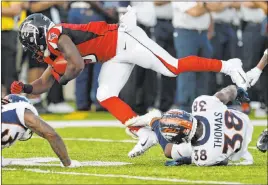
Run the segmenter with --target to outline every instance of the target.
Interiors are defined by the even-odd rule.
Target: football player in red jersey
[[[22,44],[25,48],[32,51],[35,57],[42,61],[52,64],[56,57],[62,55],[68,62],[65,73],[61,76],[55,72],[53,68],[49,66],[42,76],[30,84],[24,84],[21,82],[14,82],[11,87],[12,93],[23,93],[39,94],[48,91],[54,82],[54,77],[60,84],[65,85],[71,80],[77,77],[87,63],[102,62],[102,68],[99,77],[99,86],[97,92],[97,98],[101,105],[124,124],[127,122],[133,122],[139,116],[124,102],[118,98],[119,93],[127,81],[135,64],[144,68],[148,68],[169,77],[175,77],[180,73],[190,71],[206,71],[221,72],[230,76],[238,86],[246,88],[248,84],[246,76],[242,68],[242,62],[238,59],[232,59],[227,61],[223,61],[214,59],[208,59],[195,56],[190,56],[179,60],[173,57],[156,43],[149,38],[146,34],[137,24],[135,11],[129,6],[127,13],[122,16],[119,24],[108,24],[105,22],[91,22],[87,24],[60,24],[56,25],[46,17],[41,14],[31,14],[21,25],[19,31],[19,37]],[[150,129],[134,127],[129,127],[126,132],[139,137],[139,142],[129,154],[129,156],[136,156],[141,154],[149,148],[157,143],[157,137],[147,137],[154,134]]]

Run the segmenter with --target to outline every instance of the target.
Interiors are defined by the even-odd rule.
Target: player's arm
[[[258,80],[263,70],[267,64],[268,62],[268,49],[266,49],[263,56],[257,65],[257,66],[252,69],[246,73],[251,86],[254,86],[255,84]]]
[[[22,6],[21,3],[17,3],[18,2],[14,3],[11,3],[10,7],[2,7],[2,16],[5,16],[12,17],[17,15],[20,14],[21,10],[22,10]]]
[[[60,79],[59,82],[61,85],[65,85],[71,80],[77,77],[84,68],[84,61],[75,45],[69,36],[62,34],[64,35],[61,35],[58,42],[58,46],[59,50],[63,53],[64,58],[68,61],[65,73],[64,74]]]
[[[225,104],[226,104],[231,101],[235,100],[237,96],[237,89],[235,85],[230,85],[224,88],[220,91],[215,94],[214,96],[216,96],[219,100]]]
[[[14,81],[11,86],[11,93],[14,94],[19,94],[23,92],[29,94],[37,94],[35,95],[41,94],[48,91],[52,86],[53,85],[55,80],[53,76],[52,75],[52,69],[49,65],[46,70],[44,72],[41,77],[37,79],[30,84],[23,84],[23,83],[18,81]]]
[[[29,110],[25,110],[24,116],[25,124],[28,128],[41,137],[45,139],[49,142],[51,147],[56,154],[59,158],[64,166],[69,166],[71,163],[71,161],[69,157],[64,143],[60,136],[56,133],[54,129],[50,126],[38,116],[37,116],[32,112]]]

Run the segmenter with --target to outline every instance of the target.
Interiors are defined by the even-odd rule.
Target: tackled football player
[[[253,158],[248,149],[248,145],[252,139],[253,127],[247,115],[237,110],[231,109],[226,106],[227,103],[236,99],[239,101],[249,101],[248,95],[244,90],[233,85],[230,85],[218,92],[213,96],[203,95],[196,98],[192,105],[192,113],[177,109],[170,110],[162,115],[159,111],[156,110],[148,113],[140,117],[139,123],[132,124],[131,126],[150,126],[155,133],[166,157],[173,159],[175,161],[167,161],[165,165],[174,165],[191,164],[193,163],[200,166],[227,165],[229,161],[239,161],[241,158],[245,160],[237,164],[249,165],[253,163]]]
[[[83,69],[85,64],[97,62],[103,63],[99,77],[99,85],[96,96],[101,105],[120,121],[124,124],[129,121],[135,120],[138,116],[125,102],[118,98],[119,93],[127,81],[135,64],[144,68],[148,68],[169,77],[175,77],[182,72],[193,71],[206,71],[221,72],[231,77],[234,83],[244,87],[248,86],[246,76],[242,68],[242,62],[238,59],[231,59],[227,61],[223,61],[214,59],[208,59],[195,56],[191,56],[184,58],[178,60],[170,55],[162,48],[148,37],[145,33],[137,24],[135,11],[130,7],[128,7],[128,12],[121,17],[119,24],[108,24],[105,22],[91,22],[87,24],[60,24],[56,25],[50,20],[42,14],[33,14],[27,17],[25,21],[21,24],[19,31],[19,37],[20,41],[25,48],[33,52],[34,56],[43,62],[47,62],[50,65],[40,78],[29,84],[25,84],[17,81],[12,84],[11,89],[11,93],[17,93],[40,94],[48,91],[56,79],[60,84],[65,85],[71,80],[77,77]],[[129,154],[129,156],[134,156],[145,151],[149,148],[157,143],[157,138],[153,136],[155,135],[149,128],[129,127],[126,130],[130,135],[140,137],[138,143]],[[53,61],[62,54],[67,61],[67,66],[63,75],[59,75],[57,63]],[[147,135],[152,135],[148,140]]]
[[[41,137],[47,140],[55,153],[61,161],[61,166],[68,167],[80,167],[81,165],[78,161],[70,159],[64,143],[62,139],[55,131],[55,130],[39,117],[36,109],[30,104],[29,100],[25,97],[17,95],[11,94],[1,99],[2,114],[1,125],[1,149],[12,146],[17,140],[24,141],[29,140],[34,132]],[[11,161],[5,160],[2,156],[2,166],[7,166]]]

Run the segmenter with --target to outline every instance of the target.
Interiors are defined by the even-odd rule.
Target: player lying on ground
[[[140,124],[136,123],[135,126],[150,126],[157,136],[160,144],[164,152],[166,157],[176,160],[167,162],[167,165],[177,165],[194,163],[199,166],[226,165],[228,164],[228,160],[235,161],[240,160],[241,158],[245,159],[242,164],[253,164],[253,159],[248,150],[248,144],[250,143],[252,136],[253,128],[247,115],[234,109],[229,109],[226,105],[228,102],[233,101],[238,97],[241,99],[245,99],[248,101],[247,93],[240,88],[237,90],[236,86],[231,85],[218,92],[213,96],[203,95],[196,98],[193,103],[192,108],[192,113],[188,113],[182,110],[176,109],[171,110],[161,115],[160,112],[155,111],[143,116],[144,120],[140,120]],[[148,121],[150,119],[152,120],[146,123],[144,121]],[[141,124],[143,122],[146,124]]]
[[[76,160],[70,160],[64,143],[60,136],[55,132],[55,130],[40,118],[37,111],[30,103],[28,99],[22,96],[11,94],[5,97],[5,98],[1,100],[2,114],[1,113],[2,118],[1,123],[1,149],[12,146],[17,140],[21,141],[25,141],[30,139],[33,133],[33,132],[45,139],[49,142],[51,147],[61,161],[61,165],[65,167],[78,167],[82,165]],[[2,166],[6,166],[12,161],[7,161],[2,158]]]
[[[258,80],[263,70],[267,64],[268,62],[268,49],[266,49],[262,58],[257,65],[257,66],[246,73],[251,86],[254,86]],[[268,150],[268,132],[266,128],[261,134],[258,139],[257,143],[257,147],[260,151],[265,152]]]
[[[42,62],[46,62],[54,67],[49,66],[40,78],[29,84],[24,84],[21,82],[14,82],[11,87],[11,93],[17,93],[40,94],[49,90],[54,82],[54,77],[60,84],[65,85],[71,80],[77,77],[87,63],[103,62],[99,77],[99,85],[96,96],[101,105],[120,121],[124,124],[137,116],[130,106],[117,97],[127,81],[135,64],[144,68],[148,68],[169,77],[175,77],[182,72],[193,71],[206,71],[221,72],[230,76],[235,83],[239,86],[247,87],[247,82],[246,75],[243,70],[241,61],[238,59],[232,59],[228,61],[224,61],[213,59],[209,59],[193,56],[186,57],[178,60],[170,55],[162,48],[148,37],[144,31],[137,25],[136,15],[133,9],[128,6],[128,12],[120,18],[120,24],[108,24],[105,22],[91,22],[87,24],[60,24],[56,25],[46,17],[41,14],[31,14],[21,25],[19,31],[19,37],[20,41],[25,48],[33,52],[35,57]],[[139,137],[139,141],[135,150],[129,153],[130,156],[136,155],[141,150],[145,151],[150,147],[157,143],[157,137],[152,137],[147,141],[145,145],[141,145],[146,139],[148,134],[155,135],[152,131],[146,128],[132,127],[126,130],[131,134]],[[59,75],[55,69],[57,63],[52,63],[56,58],[62,54],[68,63],[63,76]]]

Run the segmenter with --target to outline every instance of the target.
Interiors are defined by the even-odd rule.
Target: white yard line
[[[25,168],[24,171],[28,171],[36,173],[42,173],[59,174],[63,175],[82,176],[93,176],[98,177],[115,178],[134,179],[152,181],[173,182],[189,183],[198,184],[242,184],[238,182],[214,181],[210,181],[194,180],[181,179],[173,178],[161,178],[157,177],[139,176],[124,175],[116,174],[97,174],[91,173],[73,172],[67,172],[53,171],[47,170],[33,169],[29,169]],[[8,170],[8,168],[4,168],[1,170]],[[17,170],[22,170],[20,169],[19,169]]]
[[[120,127],[124,128],[125,126],[118,121],[116,120],[101,120],[103,121],[97,120],[86,120],[88,121],[82,120],[84,121],[76,120],[73,120],[69,121],[47,121],[52,127],[57,128],[74,127]],[[252,120],[251,123],[255,126],[267,126],[267,120]]]
[[[137,143],[137,140],[115,140],[109,139],[93,138],[62,138],[63,140],[76,141],[81,141],[96,142],[111,142],[126,143]],[[32,138],[42,139],[44,138],[34,136]]]

